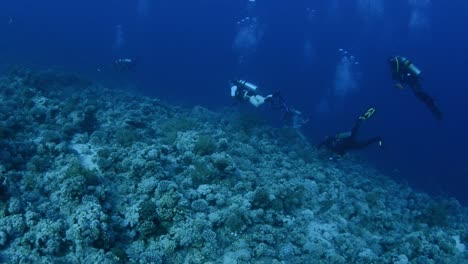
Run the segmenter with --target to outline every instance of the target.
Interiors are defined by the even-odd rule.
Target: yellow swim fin
[[[373,108],[369,108],[364,115],[360,117],[360,119],[365,120],[371,117],[375,112],[376,111],[375,108],[371,107]]]

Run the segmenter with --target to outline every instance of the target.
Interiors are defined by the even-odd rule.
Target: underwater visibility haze
[[[468,55],[468,2],[460,0],[210,0],[170,1],[164,0],[62,1],[2,0],[0,10],[0,263],[468,263],[468,224],[467,220],[468,154],[467,83]]]

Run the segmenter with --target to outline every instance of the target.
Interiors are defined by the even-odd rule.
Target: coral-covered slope
[[[467,263],[467,255],[463,247],[468,239],[466,215],[463,208],[453,199],[436,200],[396,183],[361,161],[346,157],[338,161],[330,161],[295,130],[273,129],[254,116],[230,112],[214,113],[200,107],[186,109],[165,104],[156,99],[141,97],[107,89],[72,76],[52,72],[38,73],[20,69],[0,78],[0,263],[19,263],[400,263]]]

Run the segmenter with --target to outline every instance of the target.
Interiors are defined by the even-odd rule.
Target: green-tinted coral
[[[138,209],[139,217],[139,218],[142,222],[145,221],[153,221],[153,220],[158,218],[157,211],[157,207],[155,203],[151,201],[148,200],[141,203]]]
[[[301,185],[297,185],[285,189],[283,192],[282,199],[285,205],[286,209],[299,208],[302,204],[303,199],[305,190],[303,186]]]
[[[2,122],[4,121],[0,122],[0,138],[4,139],[9,138],[14,136],[15,134],[14,130],[5,123],[7,122]]]
[[[198,127],[196,122],[192,119],[184,117],[179,117],[181,118],[175,118],[171,119],[164,124],[163,128],[166,132],[171,130],[180,131],[188,131],[194,129]]]
[[[233,119],[232,123],[236,131],[241,131],[247,134],[251,134],[251,130],[255,128],[265,124],[265,120],[258,115],[259,114],[249,113],[241,113],[238,117]]]
[[[140,223],[137,228],[139,233],[142,238],[147,238],[157,233],[160,226],[153,221],[145,221],[141,223]]]
[[[465,244],[465,246],[468,242],[468,230],[466,230],[465,233],[463,233],[460,237],[460,243]]]
[[[450,204],[446,201],[437,201],[439,202],[434,202],[429,205],[428,207],[423,210],[421,215],[417,218],[420,222],[425,223],[431,227],[435,227],[436,226],[440,227],[444,227],[448,225],[448,216],[450,213]]]
[[[276,195],[276,198],[271,200],[269,191],[265,188],[258,188],[255,194],[253,202],[253,208],[261,208],[265,209],[270,208],[276,211],[285,211],[289,212],[295,208],[301,206],[304,193],[304,188],[301,186],[292,186],[282,189],[280,193]]]
[[[30,191],[34,189],[37,184],[36,179],[36,175],[32,173],[26,173],[23,178],[22,185],[23,185],[25,190],[28,191]]]
[[[198,127],[197,123],[193,120],[188,118],[182,117],[178,118],[175,118],[171,119],[165,123],[163,124],[161,129],[163,134],[161,140],[163,144],[170,145],[174,144],[174,143],[177,138],[177,133],[179,132],[183,132],[195,129]]]
[[[94,186],[100,184],[101,180],[101,179],[96,170],[91,170],[84,167],[78,162],[80,161],[74,161],[68,168],[65,173],[68,179],[69,178],[84,177],[85,182],[83,183],[87,186]]]
[[[253,209],[258,208],[263,208],[263,209],[267,208],[271,206],[271,202],[269,198],[269,193],[267,189],[263,187],[261,187],[256,190],[252,204]]]
[[[39,157],[41,156],[33,156],[27,164],[26,166],[28,170],[32,172],[39,173],[44,172],[49,168],[52,161],[49,159],[47,159],[48,157],[44,155],[45,156]]]
[[[114,256],[114,260],[118,263],[128,263],[128,256],[125,251],[122,247],[116,246],[118,247],[114,247],[111,252],[112,252],[113,256]]]
[[[89,133],[90,134],[96,129],[98,125],[98,121],[96,117],[97,108],[94,106],[87,106],[84,111],[82,119],[79,123],[79,127],[85,132]]]
[[[380,194],[379,193],[375,191],[371,191],[366,194],[365,198],[370,207],[372,207],[376,206],[380,198]]]
[[[332,206],[333,206],[335,202],[332,200],[325,200],[319,203],[320,205],[320,209],[318,213],[319,215],[323,214],[329,210],[330,210]]]
[[[226,219],[225,224],[227,228],[233,232],[237,232],[242,230],[245,224],[242,214],[239,212],[235,212],[237,213],[231,213]]]
[[[178,210],[177,207],[178,202],[180,198],[179,194],[174,190],[171,190],[167,192],[159,199],[159,216],[161,220],[161,221],[166,222],[172,222],[172,221]]]
[[[118,143],[123,146],[126,147],[128,147],[138,140],[138,135],[136,131],[132,129],[128,128],[123,128],[118,130],[115,136]]]
[[[0,218],[4,218],[7,214],[7,203],[5,202],[0,201]]]
[[[288,145],[293,144],[299,141],[300,139],[300,135],[297,130],[293,128],[286,127],[277,130],[274,136],[282,145]]]
[[[229,156],[221,154],[220,154],[213,157],[213,161],[212,161],[215,168],[219,170],[221,172],[225,172],[226,169],[231,165],[232,165],[232,161]],[[234,170],[235,169],[231,166],[230,170]]]
[[[217,147],[215,142],[214,141],[211,136],[206,135],[202,135],[196,140],[194,148],[194,152],[202,156],[209,155],[215,152]]]
[[[309,148],[303,148],[296,150],[298,157],[304,161],[306,163],[311,163],[317,160],[316,154],[313,149]]]
[[[195,170],[192,171],[191,174],[192,183],[196,186],[212,182],[216,177],[216,175],[217,175],[215,171],[211,169],[209,165],[201,162],[199,162],[194,164]]]
[[[21,78],[24,84],[30,86],[43,90],[63,89],[65,87],[82,87],[89,86],[91,82],[75,74],[71,74],[54,70],[35,71],[19,66],[15,66],[9,69],[9,74],[16,77]]]
[[[97,158],[97,163],[98,167],[102,170],[104,169],[105,170],[111,168],[112,165],[114,165],[114,162],[112,158],[111,159],[112,150],[109,148],[102,148],[97,151],[98,160]]]

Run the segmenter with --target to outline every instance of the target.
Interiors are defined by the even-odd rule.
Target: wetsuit
[[[423,91],[419,81],[419,77],[412,72],[407,65],[405,65],[404,61],[400,56],[389,58],[389,62],[392,73],[392,78],[402,84],[408,85],[411,89],[416,97],[422,101],[430,110],[436,119],[441,120],[443,116],[442,112],[440,110],[435,103],[434,99],[427,93]]]
[[[376,137],[363,141],[358,141],[356,140],[359,128],[364,120],[360,118],[358,118],[351,131],[337,134],[336,136],[328,137],[318,145],[318,149],[319,148],[325,147],[334,153],[339,155],[343,155],[350,150],[357,149],[361,149],[366,147],[372,144],[376,144],[382,141],[382,137]]]
[[[271,102],[273,95],[269,95],[265,96],[260,95],[256,93],[257,86],[251,83],[241,80],[230,80],[231,88],[231,96],[239,101],[246,101],[250,102],[253,106],[258,107],[262,105],[266,102]]]
[[[308,118],[306,118],[302,117],[302,113],[301,112],[290,107],[286,104],[284,99],[280,93],[281,92],[276,92],[272,95],[271,100],[271,105],[273,109],[278,109],[281,111],[282,115],[282,119],[287,125],[288,126],[295,128],[299,128],[301,127],[309,121]]]
[[[256,95],[256,93],[247,89],[238,88],[235,92],[234,98],[240,101],[249,101],[249,98]]]

